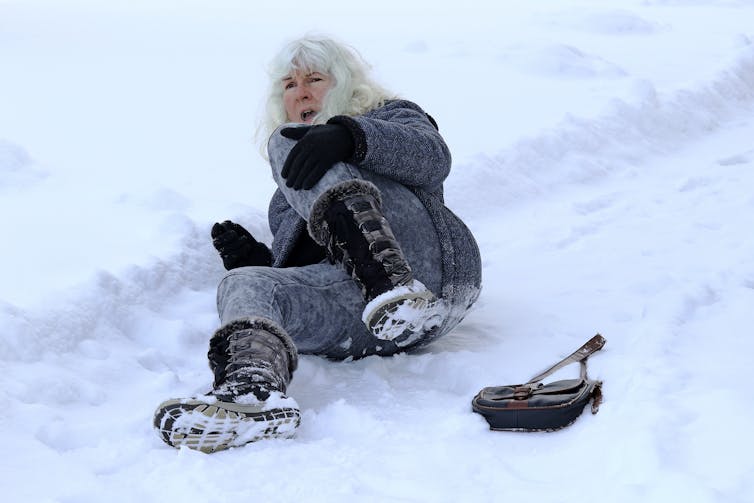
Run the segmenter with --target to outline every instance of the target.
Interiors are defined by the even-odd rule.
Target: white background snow
[[[318,501],[754,502],[751,379],[754,314],[754,1],[564,1],[354,2],[141,1],[127,2],[0,0],[0,410],[2,499],[7,502]],[[212,455],[169,448],[152,432],[151,415],[160,400],[206,391],[210,378],[205,356],[208,338],[217,325],[213,295],[223,270],[208,237],[213,221],[235,219],[269,242],[265,213],[274,184],[253,140],[266,82],[265,65],[283,42],[311,30],[329,33],[357,47],[385,86],[418,103],[435,117],[454,155],[454,169],[446,184],[447,202],[476,232],[484,261],[484,291],[476,308],[456,330],[420,354],[337,363],[304,356],[289,391],[302,406],[303,422],[295,440],[266,442]],[[590,375],[604,381],[605,401],[598,415],[586,414],[560,433],[493,433],[469,403],[481,386],[521,382],[571,352],[599,330],[609,342],[590,362]],[[554,377],[576,375],[575,366]]]

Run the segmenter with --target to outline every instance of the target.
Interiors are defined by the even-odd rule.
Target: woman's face
[[[289,122],[304,123],[311,123],[314,117],[322,109],[322,103],[327,92],[332,87],[333,81],[329,76],[318,72],[295,72],[282,79],[281,84],[283,88],[283,100],[286,113]]]

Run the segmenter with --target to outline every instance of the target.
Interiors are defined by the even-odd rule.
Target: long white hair
[[[370,67],[353,48],[327,37],[310,35],[292,41],[285,45],[272,61],[268,69],[269,83],[265,115],[259,126],[257,133],[258,139],[265,143],[271,133],[279,126],[289,121],[284,107],[282,79],[296,72],[310,73],[317,72],[327,75],[333,80],[333,85],[325,96],[322,108],[313,119],[312,124],[322,124],[335,115],[359,115],[379,107],[387,100],[396,97],[374,82],[369,74]]]

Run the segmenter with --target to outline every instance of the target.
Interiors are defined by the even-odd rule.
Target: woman
[[[443,203],[443,182],[450,170],[451,157],[433,119],[413,102],[393,98],[369,78],[366,66],[350,48],[330,39],[307,37],[288,44],[273,61],[266,122],[268,156],[278,188],[269,204],[269,223],[274,237],[270,250],[239,225],[229,221],[214,225],[211,236],[228,272],[218,287],[218,305],[221,327],[211,338],[208,358],[215,377],[212,391],[205,396],[166,401],[158,407],[153,423],[166,443],[211,452],[265,438],[292,437],[301,417],[296,402],[285,394],[300,352],[338,359],[391,354],[414,349],[444,334],[456,326],[479,295],[481,277],[478,247],[468,229]]]

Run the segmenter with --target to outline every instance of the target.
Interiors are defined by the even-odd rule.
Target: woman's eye
[[[289,82],[285,84],[284,89],[290,89],[296,86],[294,82]]]

